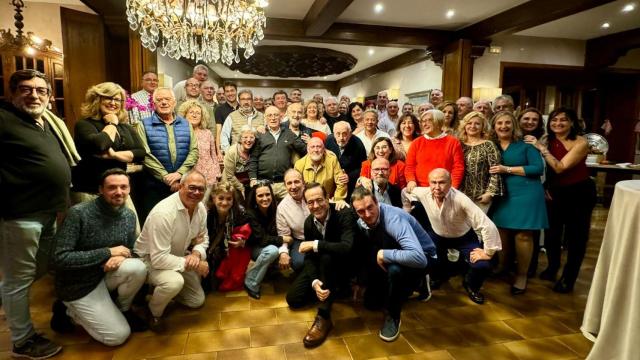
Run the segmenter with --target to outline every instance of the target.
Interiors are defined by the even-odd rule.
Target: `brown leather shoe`
[[[323,343],[333,326],[331,320],[325,319],[321,316],[317,315],[314,322],[312,326],[307,333],[303,340],[304,346],[308,348],[314,347],[318,346]]]

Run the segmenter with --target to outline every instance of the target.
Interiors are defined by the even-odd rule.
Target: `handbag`
[[[218,291],[235,291],[242,290],[244,286],[244,279],[246,270],[251,258],[251,250],[246,247],[229,247],[226,257],[220,263],[216,271],[215,275],[220,281]],[[231,237],[234,241],[243,240],[247,241],[253,231],[248,223],[243,225],[234,227],[232,231]]]

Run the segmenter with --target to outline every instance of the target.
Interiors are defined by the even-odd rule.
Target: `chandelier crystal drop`
[[[263,39],[266,20],[264,9],[268,4],[267,0],[126,0],[126,16],[132,30],[140,32],[142,45],[152,51],[158,50],[159,54],[176,59],[183,57],[206,62],[221,62],[229,65],[240,62],[240,55],[247,59],[255,53],[254,46]]]

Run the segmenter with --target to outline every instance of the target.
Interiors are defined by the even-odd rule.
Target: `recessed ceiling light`
[[[455,10],[451,9],[446,12],[446,17],[448,18],[452,18],[455,14]]]
[[[374,5],[374,12],[377,13],[381,13],[384,9],[384,5],[382,3],[378,3]]]
[[[635,9],[635,5],[634,3],[630,3],[630,4],[625,5],[622,10],[622,12],[630,12],[634,10]]]
[[[369,48],[368,53],[370,56],[374,54],[375,52],[375,50],[374,49],[370,49]]]
[[[608,29],[610,27],[610,23],[608,22],[604,22],[601,26],[601,28],[606,29]]]

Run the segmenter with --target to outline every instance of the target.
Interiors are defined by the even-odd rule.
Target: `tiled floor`
[[[594,212],[589,246],[579,281],[573,294],[563,295],[551,292],[550,283],[532,279],[525,295],[514,297],[509,294],[509,285],[502,280],[489,279],[483,288],[488,302],[481,306],[470,302],[460,284],[460,278],[454,278],[440,290],[434,291],[433,298],[427,303],[409,301],[403,309],[401,335],[394,343],[384,343],[377,335],[382,318],[381,313],[372,312],[346,302],[336,303],[333,313],[335,327],[327,341],[320,348],[306,350],[301,342],[316,313],[313,307],[298,311],[288,310],[284,297],[288,280],[278,276],[263,286],[263,298],[258,301],[251,299],[243,292],[209,295],[203,309],[190,310],[177,306],[167,314],[169,332],[160,335],[149,332],[134,334],[126,344],[117,348],[108,348],[92,340],[81,329],[70,335],[60,336],[49,330],[50,306],[53,293],[51,277],[39,281],[32,292],[32,315],[36,327],[65,347],[57,359],[105,360],[158,359],[174,360],[235,359],[332,359],[422,359],[429,360],[506,359],[535,360],[578,359],[586,357],[592,345],[578,331],[606,220],[607,210],[599,206]],[[10,341],[4,314],[0,309],[0,360],[9,358]],[[540,270],[546,262],[542,254]]]

